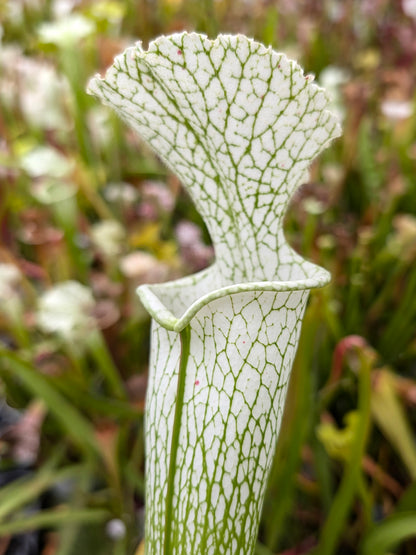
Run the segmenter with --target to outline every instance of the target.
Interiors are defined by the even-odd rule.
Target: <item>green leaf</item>
[[[362,483],[362,460],[364,456],[371,422],[370,414],[371,392],[371,364],[370,359],[365,352],[360,352],[360,358],[361,362],[359,374],[359,406],[356,415],[357,420],[353,428],[354,436],[351,440],[348,457],[342,479],[326,520],[322,528],[319,544],[314,553],[321,555],[333,555],[340,540],[340,536],[344,528],[355,496],[358,492]]]
[[[35,396],[43,400],[50,412],[56,419],[72,441],[83,451],[89,455],[93,454],[95,455],[100,454],[100,449],[95,437],[94,430],[92,426],[47,380],[37,369],[21,359],[16,355],[4,349],[0,349],[0,373],[4,373],[11,374],[22,382],[23,386]]]
[[[49,487],[60,481],[78,477],[87,471],[86,465],[75,465],[59,470],[57,470],[46,467],[40,469],[34,476],[26,477],[11,483],[0,490],[0,522],[11,513],[26,505],[36,498]]]
[[[109,511],[101,509],[79,509],[75,510],[64,508],[55,508],[50,510],[45,510],[30,516],[24,516],[8,522],[0,524],[0,535],[8,535],[44,528],[59,527],[70,524],[77,523],[85,524],[102,522],[112,517]]]
[[[382,369],[377,372],[377,378],[375,382],[371,399],[371,409],[373,416],[379,427],[400,456],[407,468],[409,473],[413,480],[416,480],[416,449],[414,441],[414,433],[409,422],[395,390],[395,375],[386,370]]]
[[[364,540],[361,551],[361,555],[386,555],[386,553],[396,548],[400,543],[411,537],[416,537],[416,511],[408,511],[393,515],[387,518],[370,532]]]

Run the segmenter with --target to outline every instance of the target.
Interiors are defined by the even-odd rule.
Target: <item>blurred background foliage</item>
[[[171,279],[201,269],[214,259],[207,231],[176,177],[109,111],[85,93],[88,77],[105,69],[127,45],[184,29],[201,31],[213,37],[219,32],[245,33],[297,59],[332,95],[332,107],[343,121],[344,134],[311,168],[310,180],[296,196],[286,220],[286,233],[296,250],[332,272],[332,285],[311,294],[258,538],[257,554],[416,554],[416,441],[416,0],[123,0],[2,0],[0,8],[0,555],[140,554],[143,547],[143,422],[150,322],[134,293],[138,284]]]

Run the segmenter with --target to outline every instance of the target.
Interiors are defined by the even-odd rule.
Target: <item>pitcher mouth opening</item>
[[[229,295],[245,292],[260,292],[265,291],[284,292],[308,290],[322,287],[329,283],[331,279],[330,273],[324,269],[308,261],[302,261],[303,270],[307,267],[310,277],[285,280],[251,281],[240,283],[224,283],[217,271],[215,263],[201,272],[172,281],[160,284],[142,285],[137,288],[137,293],[145,308],[160,325],[169,330],[179,332],[187,326],[195,315],[203,306],[216,299]]]

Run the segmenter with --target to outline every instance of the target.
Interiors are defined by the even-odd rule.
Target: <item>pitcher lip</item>
[[[257,281],[238,283],[216,288],[202,295],[190,304],[180,317],[175,316],[159,297],[158,292],[169,292],[186,287],[186,282],[192,280],[193,285],[214,270],[214,265],[200,272],[175,280],[159,284],[144,284],[139,286],[136,291],[143,305],[155,321],[168,330],[178,332],[183,330],[202,307],[219,298],[238,293],[254,291],[263,291],[284,292],[309,290],[322,287],[328,284],[331,279],[330,273],[322,267],[313,265],[318,272],[313,277],[295,280]]]

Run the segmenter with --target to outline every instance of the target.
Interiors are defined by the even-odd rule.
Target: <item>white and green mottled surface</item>
[[[138,43],[118,57],[103,79],[96,77],[90,82],[90,91],[116,110],[154,149],[186,187],[209,229],[216,253],[215,264],[201,273],[162,285],[142,286],[138,293],[153,318],[151,359],[146,411],[147,486],[146,491],[146,555],[248,555],[253,553],[265,488],[279,430],[287,386],[309,289],[327,284],[330,274],[298,256],[285,241],[282,222],[291,197],[307,176],[307,169],[313,158],[341,133],[337,119],[325,108],[328,102],[323,90],[312,83],[295,62],[243,36],[221,35],[213,41],[202,35],[182,33],[156,39],[145,52]]]

